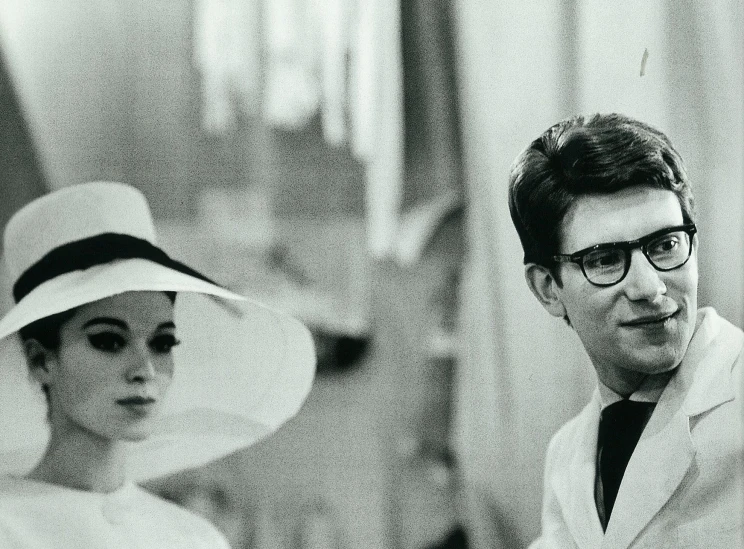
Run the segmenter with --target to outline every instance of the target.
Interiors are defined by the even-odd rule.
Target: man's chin
[[[649,375],[660,374],[674,370],[680,363],[684,353],[680,350],[676,349],[654,349],[644,353],[635,352],[629,362],[632,366],[628,369]]]

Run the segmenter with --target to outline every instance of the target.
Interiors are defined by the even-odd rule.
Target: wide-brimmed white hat
[[[4,267],[6,280],[12,288],[14,304],[0,322],[0,472],[21,474],[33,467],[41,456],[48,440],[47,405],[39,385],[31,379],[17,330],[37,320],[111,296],[130,291],[166,291],[178,293],[174,314],[181,346],[174,348],[175,373],[158,425],[149,439],[130,445],[128,475],[133,480],[145,480],[203,464],[248,446],[269,434],[298,412],[311,387],[315,371],[315,352],[309,332],[299,321],[230,291],[170,257],[156,245],[154,225],[146,199],[136,188],[119,183],[95,182],[67,187],[39,198],[18,211],[7,224],[4,235]]]

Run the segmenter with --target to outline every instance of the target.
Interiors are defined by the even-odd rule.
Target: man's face
[[[570,263],[559,265],[562,286],[552,283],[555,294],[588,353],[601,380],[612,389],[623,394],[634,390],[645,375],[665,372],[675,368],[684,356],[696,324],[698,271],[697,266],[697,238],[689,262],[674,270],[665,272],[657,271],[639,249],[633,249],[629,271],[622,281],[610,287],[597,287],[587,281],[578,265]],[[571,253],[601,243],[634,240],[661,229],[683,224],[681,207],[675,195],[670,191],[645,187],[632,187],[610,195],[591,195],[582,197],[572,206],[563,222],[560,253]],[[662,320],[643,322],[644,318],[661,318]]]

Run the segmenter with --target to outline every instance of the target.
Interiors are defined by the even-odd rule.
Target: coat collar
[[[685,357],[664,391],[631,459],[614,508],[612,518],[604,535],[598,518],[593,495],[596,467],[597,428],[601,409],[599,391],[595,390],[591,400],[575,420],[577,436],[566,477],[556,476],[552,481],[569,529],[580,549],[602,547],[627,548],[667,501],[685,476],[694,458],[695,450],[690,433],[690,417],[701,414],[735,397],[731,377],[731,367],[744,346],[744,335],[739,329],[722,319],[711,309],[700,309],[702,321],[696,330]]]
[[[737,357],[741,355],[744,344],[744,333],[739,329],[721,317],[711,308],[705,308],[700,311],[704,318],[689,347],[682,365],[691,364],[686,368],[680,368],[682,385],[689,389],[683,406],[686,414],[690,417],[698,415],[735,398],[734,386],[731,380],[731,369]]]

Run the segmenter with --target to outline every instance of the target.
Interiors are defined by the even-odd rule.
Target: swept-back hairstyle
[[[645,186],[673,191],[679,201],[685,223],[695,222],[694,201],[683,161],[666,135],[649,125],[620,114],[597,114],[586,119],[582,116],[575,116],[557,123],[532,142],[515,160],[510,171],[509,188],[509,201],[510,213],[524,251],[524,263],[535,263],[549,267],[554,267],[553,255],[559,251],[562,221],[571,206],[579,196],[594,194],[610,194],[632,186]]]

